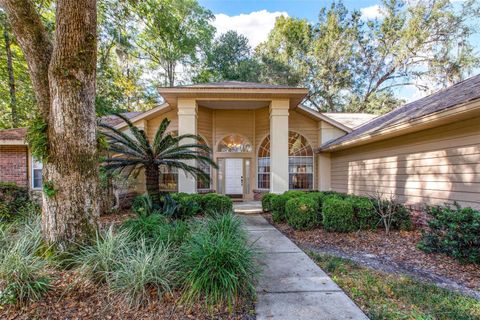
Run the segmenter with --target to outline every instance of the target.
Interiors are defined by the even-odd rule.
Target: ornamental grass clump
[[[8,227],[4,227],[0,233],[0,241],[1,245],[0,250],[0,304],[14,304],[37,300],[46,292],[51,288],[51,278],[48,273],[49,261],[40,255],[40,251],[42,243],[40,217],[36,216],[26,220],[22,223]]]
[[[189,240],[185,242],[181,248],[181,282],[183,289],[182,300],[189,304],[195,302],[204,302],[208,308],[225,305],[231,308],[244,299],[253,295],[255,291],[255,283],[258,273],[257,265],[254,260],[255,251],[247,242],[247,236],[241,225],[239,218],[231,214],[210,217],[198,225],[196,230]]]

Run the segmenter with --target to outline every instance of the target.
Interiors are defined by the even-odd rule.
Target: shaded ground
[[[52,270],[51,276],[56,280],[52,284],[52,289],[43,296],[41,300],[22,306],[0,306],[0,320],[61,319],[76,320],[133,319],[137,320],[164,319],[174,320],[181,319],[198,319],[255,320],[255,313],[253,301],[242,302],[239,306],[235,308],[236,312],[230,312],[227,308],[212,310],[206,310],[203,303],[192,306],[185,306],[178,302],[180,294],[176,292],[160,297],[156,296],[156,291],[152,290],[151,301],[138,309],[129,308],[126,303],[117,296],[109,295],[107,287],[77,282],[79,278],[74,271]],[[129,211],[123,211],[119,213],[100,216],[99,223],[101,228],[105,228],[111,225],[118,225],[134,215]]]
[[[373,231],[363,231],[352,233],[343,233],[327,232],[320,228],[308,231],[295,231],[286,224],[274,224],[281,232],[285,234],[305,250],[332,255],[352,260],[361,265],[389,273],[409,275],[421,280],[432,282],[442,287],[458,291],[480,299],[480,266],[472,264],[462,264],[445,255],[437,254],[427,254],[415,247],[422,236],[419,231],[393,231],[387,237],[383,230]],[[270,215],[266,214],[265,217],[272,223]]]
[[[6,307],[2,310],[0,306],[0,319],[13,320],[22,319],[80,319],[84,320],[97,319],[170,319],[174,320],[179,319],[255,319],[253,304],[247,304],[235,314],[229,314],[227,310],[214,310],[209,313],[198,305],[189,308],[176,303],[178,299],[178,292],[158,299],[152,291],[152,301],[139,309],[129,309],[123,300],[114,297],[110,297],[105,287],[98,287],[91,285],[74,285],[76,276],[73,272],[56,272],[57,280],[53,283],[54,289],[47,293],[40,301],[31,303],[23,307]]]

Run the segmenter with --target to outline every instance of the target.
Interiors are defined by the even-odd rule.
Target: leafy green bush
[[[181,264],[182,268],[181,277],[181,282],[183,286],[183,300],[188,303],[195,301],[204,301],[208,307],[219,305],[226,305],[231,306],[246,296],[255,293],[254,285],[258,271],[254,258],[254,250],[247,243],[246,233],[241,227],[241,221],[231,213],[224,215],[217,215],[207,219],[207,221],[201,224],[189,240],[185,242],[181,249],[182,253]]]
[[[322,213],[323,215],[323,225],[325,229],[331,231],[344,232],[348,232],[356,230],[357,228],[354,218],[355,218],[353,206],[351,202],[352,201],[341,199],[335,196],[331,197],[327,197],[323,205]]]
[[[29,205],[30,202],[27,188],[17,186],[15,183],[4,182],[0,182],[0,221],[10,221],[19,215],[19,213],[23,208],[25,206]]]
[[[263,212],[270,212],[272,209],[272,199],[276,197],[278,195],[271,193],[267,193],[263,195],[261,200]]]
[[[427,207],[427,212],[432,218],[428,223],[429,231],[423,233],[422,239],[419,244],[419,248],[428,253],[434,253],[432,252],[443,253],[449,255],[460,261],[480,264],[480,212],[471,208],[461,208],[458,206],[454,207],[446,206]]]
[[[28,301],[37,300],[47,291],[51,288],[51,278],[47,273],[48,261],[37,254],[42,244],[40,217],[36,216],[18,225],[7,227],[3,227],[0,233],[0,304],[11,304],[20,303]]]
[[[202,209],[201,204],[200,195],[196,194],[176,193],[172,195],[172,199],[176,201],[177,205],[176,209],[174,213],[173,218],[178,219],[187,219],[192,217],[201,212]]]
[[[380,221],[384,226],[386,230],[395,229],[405,230],[409,230],[413,228],[413,225],[411,220],[410,211],[402,204],[397,201],[394,195],[392,195],[389,197],[382,197],[381,195],[377,195],[371,199],[374,204],[375,210],[380,218]]]
[[[148,195],[139,195],[134,198],[132,205],[132,210],[138,215],[148,215],[152,214],[155,210],[152,200]]]
[[[380,218],[375,209],[374,204],[372,200],[366,197],[354,196],[350,196],[346,198],[352,205],[354,212],[354,229],[376,229],[380,222]]]
[[[227,214],[233,212],[233,201],[227,196],[214,193],[210,193],[202,196],[203,208],[205,213],[210,215],[215,214]]]
[[[290,199],[286,202],[286,219],[289,225],[295,229],[304,230],[311,229],[315,227],[320,223],[319,216],[319,204],[314,198],[305,196],[301,196]]]
[[[270,200],[271,205],[272,217],[273,221],[279,223],[277,222],[282,222],[286,221],[286,211],[285,209],[286,203],[289,199],[299,197],[305,194],[303,191],[292,190],[284,192],[282,195],[277,195]]]

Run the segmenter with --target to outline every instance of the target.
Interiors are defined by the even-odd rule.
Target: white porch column
[[[289,185],[288,162],[288,143],[289,125],[288,121],[289,111],[289,99],[283,99],[281,100],[272,100],[270,106],[270,192],[279,194],[288,190]]]
[[[178,135],[187,134],[197,134],[197,105],[195,99],[178,99]],[[178,191],[188,193],[196,193],[196,179],[190,175],[180,170],[179,169],[178,178]],[[194,142],[193,139],[186,139],[181,143],[185,144]],[[195,165],[195,160],[188,160],[188,164]]]

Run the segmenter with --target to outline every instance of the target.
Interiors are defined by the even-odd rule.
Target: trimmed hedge
[[[322,215],[323,213],[323,225],[326,230],[331,231],[344,232],[348,232],[355,231],[357,228],[355,221],[354,207],[351,201],[334,196],[329,196],[331,197],[327,197],[323,204]]]
[[[285,209],[286,203],[289,199],[294,198],[301,196],[303,196],[305,193],[301,191],[292,190],[286,192],[281,195],[277,195],[271,199],[272,218],[274,222],[282,222],[286,221],[286,211]]]
[[[480,264],[480,211],[469,208],[461,208],[457,205],[453,208],[449,205],[445,206],[428,207],[427,212],[432,218],[428,223],[429,231],[423,233],[421,242],[419,244],[419,248],[428,253],[444,253],[460,261]]]
[[[286,216],[287,223],[292,227],[297,230],[305,230],[312,229],[317,226],[320,222],[319,217],[319,203],[312,197],[304,196],[292,198],[287,201],[285,206]]]
[[[227,214],[233,212],[233,203],[232,199],[227,196],[214,193],[211,193],[201,196],[202,208],[205,213],[210,215],[215,214]]]
[[[263,195],[261,201],[262,205],[262,209],[264,212],[268,212],[272,211],[272,200],[278,195],[271,193],[267,193]]]
[[[351,202],[354,212],[354,221],[353,221],[355,229],[376,229],[380,224],[380,216],[376,212],[374,205],[371,199],[365,197],[355,196],[351,196],[346,198],[346,200]]]

